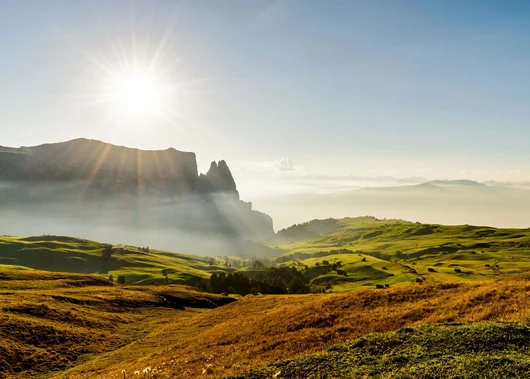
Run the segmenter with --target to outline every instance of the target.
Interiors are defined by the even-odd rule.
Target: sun
[[[85,89],[80,97],[83,101],[79,105],[93,107],[94,111],[103,117],[104,121],[115,128],[123,128],[139,130],[146,130],[156,127],[172,127],[183,128],[182,125],[197,124],[186,113],[186,109],[192,109],[194,96],[201,90],[197,87],[203,82],[203,78],[190,80],[190,74],[181,54],[164,38],[158,43],[149,40],[139,41],[133,33],[130,44],[123,39],[114,40],[109,37],[109,45],[81,51],[86,59],[83,69],[82,83]]]
[[[163,84],[152,74],[145,70],[135,69],[115,74],[111,86],[111,100],[125,116],[146,117],[156,116],[160,115],[163,111],[165,101],[164,92],[165,92]]]

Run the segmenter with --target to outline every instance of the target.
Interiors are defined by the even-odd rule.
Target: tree
[[[252,264],[253,269],[257,271],[263,270],[265,267],[265,265],[259,260],[254,260]]]
[[[117,278],[117,283],[120,284],[124,285],[125,283],[125,276],[123,275],[119,275]]]
[[[169,284],[169,280],[168,275],[175,272],[175,270],[166,268],[167,269],[162,269],[162,274],[165,278],[164,280],[164,284]]]
[[[288,285],[288,289],[289,293],[294,294],[301,294],[309,292],[307,287],[303,282],[303,281],[298,278],[293,278],[289,284]]]
[[[115,281],[113,279],[113,275],[110,275],[108,279],[111,283],[112,282]]]

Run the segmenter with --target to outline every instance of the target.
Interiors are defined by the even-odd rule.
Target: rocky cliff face
[[[236,185],[230,170],[224,160],[218,162],[220,163],[212,162],[206,175],[201,175],[199,179],[199,190],[205,192],[218,192],[233,193],[239,200],[239,194],[237,190]]]
[[[31,220],[31,212],[54,215],[60,219],[91,220],[91,224],[119,223],[121,228],[133,227],[136,231],[174,228],[187,233],[205,233],[241,239],[257,239],[273,234],[272,221],[269,216],[253,210],[251,204],[240,201],[235,181],[225,161],[213,162],[205,175],[198,173],[195,153],[177,151],[172,148],[166,150],[148,151],[123,147],[86,139],[77,139],[67,142],[30,147],[12,148],[0,147],[0,208],[21,219]],[[9,232],[19,234],[31,234],[31,221],[25,221],[27,227]],[[67,232],[59,231],[49,230],[50,234],[67,234]],[[98,209],[93,215],[89,210]],[[27,210],[31,203],[33,211]]]

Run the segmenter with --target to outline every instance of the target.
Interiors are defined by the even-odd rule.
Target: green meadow
[[[415,223],[401,220],[382,220],[371,217],[315,220],[279,231],[273,241],[267,241],[268,251],[278,251],[278,256],[267,261],[276,266],[296,266],[309,280],[312,287],[319,291],[342,293],[378,287],[400,286],[413,284],[447,282],[486,281],[521,275],[530,270],[530,229],[503,229],[467,225],[453,226]],[[167,270],[169,283],[197,285],[202,281],[208,280],[213,273],[232,272],[237,269],[225,266],[225,258],[231,262],[250,259],[254,251],[249,251],[246,257],[218,257],[209,262],[209,258],[157,250],[145,251],[137,247],[128,246],[123,254],[114,253],[107,262],[103,262],[102,255],[104,244],[79,238],[51,236],[22,237],[0,236],[0,264],[41,270],[102,275],[108,278],[111,274],[115,281],[119,275],[125,276],[127,284],[163,284],[166,280],[162,270]]]
[[[202,279],[207,280],[212,273],[226,272],[232,270],[223,265],[217,264],[210,265],[206,258],[157,250],[144,251],[136,247],[127,246],[127,250],[122,254],[113,254],[108,262],[102,263],[102,252],[104,244],[79,238],[50,236],[20,237],[0,236],[0,265],[8,265],[48,271],[96,274],[106,277],[113,276],[115,281],[120,274],[125,276],[127,284],[147,284],[152,283],[161,284],[166,280],[161,270],[168,270],[168,279],[170,283],[195,284]]]
[[[316,220],[281,230],[273,244],[287,252],[276,260],[277,264],[302,266],[309,273],[313,270],[320,274],[312,278],[312,284],[327,287],[330,292],[348,292],[376,286],[389,286],[428,282],[455,282],[492,280],[526,273],[530,268],[530,229],[503,229],[467,225],[453,226],[415,223],[401,220],[382,220],[371,217]],[[339,263],[338,270],[332,269]]]

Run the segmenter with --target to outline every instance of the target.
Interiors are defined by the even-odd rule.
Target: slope
[[[117,286],[102,278],[88,275],[68,274],[57,274],[31,270],[9,269],[1,268],[0,273],[0,378],[11,377],[49,377],[53,371],[63,370],[81,361],[85,361],[95,355],[125,346],[153,328],[153,323],[169,318],[174,319],[186,318],[202,309],[210,308],[229,303],[232,299],[215,295],[200,293],[183,286],[129,287]]]
[[[194,378],[206,374],[210,377],[221,377],[232,374],[243,373],[251,369],[282,360],[320,352],[338,343],[344,343],[374,332],[386,332],[433,323],[492,321],[514,321],[527,320],[530,315],[529,306],[530,281],[502,281],[495,283],[449,284],[418,285],[404,288],[393,288],[383,291],[372,290],[353,294],[270,296],[249,296],[227,305],[183,319],[169,320],[128,347],[103,354],[54,377],[59,378],[123,378],[122,370],[126,370],[127,378],[137,371],[141,372],[148,368],[159,377],[171,377]]]
[[[476,324],[458,324],[428,325],[416,328],[404,328],[394,332],[383,334],[373,334],[348,343],[334,346],[322,354],[309,356],[274,364],[260,370],[256,370],[243,375],[234,376],[230,379],[261,379],[278,377],[285,379],[308,378],[427,378],[519,378],[526,377],[530,369],[530,359],[528,355],[530,348],[530,327],[523,323],[478,323]]]
[[[102,255],[104,244],[79,238],[55,236],[18,237],[8,236],[0,236],[0,265],[10,265],[21,266],[40,270],[66,272],[100,274],[106,277],[112,275],[115,279],[120,275],[124,275],[128,284],[163,283],[165,279],[162,270],[169,270],[168,278],[170,283],[175,283],[199,285],[202,280],[207,280],[212,273],[227,272],[233,270],[223,265],[209,263],[207,258],[155,250],[145,251],[141,248],[128,246],[124,254],[114,253],[106,260]]]
[[[279,264],[306,267],[311,270],[318,266],[320,274],[325,273],[324,277],[318,275],[313,279],[314,283],[325,287],[331,285],[334,292],[351,291],[377,285],[403,285],[418,282],[454,282],[480,280],[494,280],[520,274],[530,269],[530,229],[502,229],[469,225],[451,226],[432,224],[422,224],[399,220],[378,219],[373,217],[354,218],[334,219],[325,220],[330,229],[322,230],[322,221],[314,221],[280,231],[274,244],[288,252],[275,260]],[[327,266],[328,270],[323,270],[323,266]],[[313,238],[305,239],[312,234]],[[332,268],[338,266],[339,271]]]

